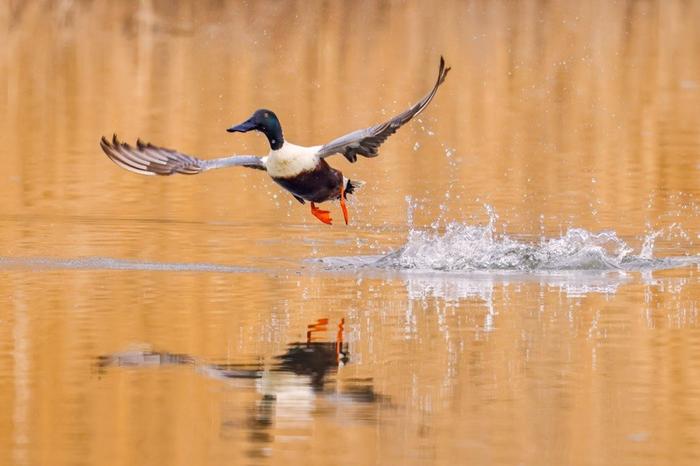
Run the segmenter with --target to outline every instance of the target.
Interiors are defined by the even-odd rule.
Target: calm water
[[[579,465],[690,465],[700,463],[700,70],[700,1],[484,2],[263,2],[67,1],[3,2],[0,22],[0,250],[0,465],[404,464]],[[99,151],[98,138],[115,132],[130,142],[138,137],[205,157],[235,153],[266,153],[266,141],[259,135],[224,132],[259,107],[271,107],[282,121],[288,141],[314,145],[402,110],[432,85],[440,53],[454,69],[427,111],[383,145],[380,158],[350,164],[340,157],[328,160],[348,175],[368,182],[350,206],[351,225],[324,226],[260,172],[231,169],[190,177],[139,177],[115,166]]]

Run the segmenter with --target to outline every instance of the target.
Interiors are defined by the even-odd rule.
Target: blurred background
[[[298,144],[313,145],[396,114],[418,99],[432,85],[441,53],[453,68],[450,81],[419,122],[402,129],[382,150],[382,158],[353,165],[332,158],[337,168],[369,182],[356,218],[358,224],[404,223],[407,195],[431,200],[452,183],[458,196],[446,201],[456,216],[473,215],[487,202],[522,230],[539,232],[541,214],[550,230],[568,221],[584,227],[623,228],[622,234],[635,234],[676,206],[672,196],[695,190],[700,120],[698,6],[697,2],[440,2],[438,6],[415,2],[234,2],[82,1],[10,2],[2,6],[3,54],[2,137],[5,191],[0,206],[5,213],[81,215],[100,212],[104,217],[148,215],[172,219],[191,218],[268,224],[299,223],[309,215],[260,173],[241,170],[207,174],[205,178],[146,180],[126,174],[107,164],[97,145],[100,136],[115,133],[132,142],[137,137],[204,157],[234,153],[267,154],[268,148],[263,136],[224,133],[224,129],[247,118],[256,108],[271,108],[280,116],[287,139]],[[426,218],[433,219],[440,206],[428,201]],[[280,207],[269,201],[276,194]]]
[[[454,275],[316,268],[314,260],[388,254],[423,229],[439,235],[447,225],[493,225],[489,233],[535,242],[561,237],[571,228],[614,232],[616,245],[643,258],[698,255],[700,133],[700,1],[309,1],[5,0],[0,9],[0,413],[0,464],[276,464],[284,462],[315,464],[696,464],[700,455],[698,289],[696,266],[664,271],[532,275]],[[139,177],[112,164],[99,149],[99,138],[115,133],[128,142],[142,139],[205,158],[237,153],[264,155],[270,150],[263,135],[224,132],[262,106],[277,112],[287,141],[311,146],[394,116],[421,97],[433,84],[441,54],[453,70],[427,110],[383,144],[380,157],[351,164],[338,156],[327,160],[350,178],[368,181],[350,205],[351,225],[342,225],[339,207],[329,203],[337,224],[326,227],[260,171],[224,169],[192,177]],[[298,360],[298,347],[314,357]]]

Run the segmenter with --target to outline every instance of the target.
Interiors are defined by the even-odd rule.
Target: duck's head
[[[275,113],[266,109],[259,109],[247,120],[240,124],[231,127],[226,130],[229,132],[247,132],[253,130],[260,131],[266,135],[273,150],[281,148],[284,142],[281,125]]]

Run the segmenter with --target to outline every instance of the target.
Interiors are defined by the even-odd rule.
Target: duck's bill
[[[246,121],[238,125],[234,126],[233,126],[227,129],[227,132],[247,132],[256,129],[256,124],[249,119],[249,120]]]

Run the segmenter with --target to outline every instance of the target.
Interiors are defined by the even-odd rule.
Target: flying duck
[[[308,147],[292,144],[284,139],[280,122],[274,112],[266,109],[259,109],[245,122],[227,129],[228,132],[246,132],[254,130],[262,132],[270,143],[270,153],[266,156],[236,155],[206,160],[138,140],[135,147],[120,141],[115,134],[111,141],[102,136],[100,146],[109,158],[124,169],[143,175],[197,174],[208,170],[233,166],[241,166],[266,171],[273,181],[280,185],[301,203],[310,202],[311,213],[323,223],[330,225],[332,221],[329,211],[317,208],[316,203],[339,199],[344,219],[348,225],[348,213],[345,201],[348,196],[365,183],[346,178],[339,170],[332,168],[324,159],[334,154],[341,154],[352,163],[357,162],[357,154],[370,158],[377,156],[379,147],[386,139],[423,110],[430,103],[450,69],[441,56],[437,80],[430,92],[406,111],[385,122],[346,134],[323,145]]]

